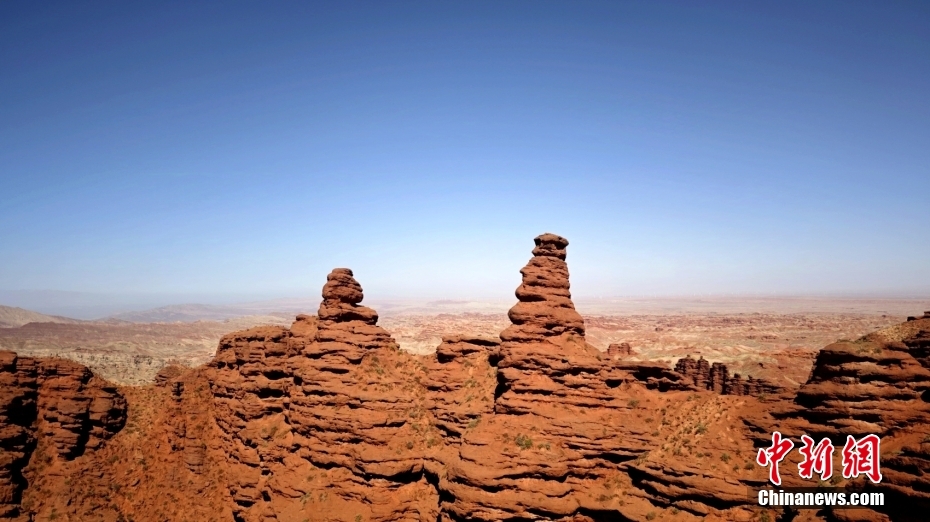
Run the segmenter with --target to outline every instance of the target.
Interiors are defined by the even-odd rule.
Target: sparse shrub
[[[361,522],[362,520],[362,516],[361,514],[357,514],[354,519],[355,522]]]
[[[639,402],[639,400],[637,399],[630,399],[628,402],[628,406],[631,408],[635,408],[638,406]]]
[[[515,444],[522,449],[531,449],[533,446],[532,440],[528,437],[521,434],[518,434],[514,440]]]
[[[731,458],[729,454],[727,453],[722,453],[720,456],[720,460],[724,462],[724,463],[728,463],[729,462]]]
[[[479,423],[480,422],[480,418],[475,418],[471,420],[470,420],[467,426],[468,429],[472,429],[476,427]]]
[[[747,461],[744,465],[744,469],[747,470],[752,470],[754,467],[753,463]]]
[[[702,435],[700,434],[704,434],[707,432],[707,428],[705,424],[703,423],[699,423],[695,429],[695,434]]]
[[[655,512],[650,512],[644,517],[649,521],[654,520],[656,517],[657,516]]]
[[[412,450],[414,446],[414,444],[411,440],[406,443],[406,447],[408,450]]]
[[[768,512],[767,511],[763,511],[760,516],[759,521],[762,522],[771,522],[771,518]]]

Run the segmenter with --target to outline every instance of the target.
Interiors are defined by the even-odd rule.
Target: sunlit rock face
[[[53,454],[50,458],[69,461],[97,448],[122,428],[126,420],[126,402],[113,385],[96,377],[85,366],[64,359],[19,357],[14,352],[0,351],[0,517],[17,515],[21,493],[27,482],[22,473],[38,444],[47,445]]]

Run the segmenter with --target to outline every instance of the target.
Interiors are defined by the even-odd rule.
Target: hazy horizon
[[[587,2],[274,4],[5,2],[0,11],[0,304],[34,309],[137,310],[185,302],[234,303],[318,294],[331,267],[352,267],[370,299],[511,299],[537,234],[552,232],[567,237],[573,295],[578,299],[606,297],[726,295],[930,297],[930,6],[925,3],[781,2],[777,4]]]
[[[321,299],[320,294],[266,295],[118,294],[102,294],[48,291],[0,291],[0,306],[11,306],[47,314],[86,320],[93,320],[166,308],[177,308],[203,306],[208,309],[227,310],[231,316],[248,314],[249,307],[254,308],[256,316],[265,313],[314,313]],[[745,303],[747,307],[762,304],[758,311],[780,309],[789,304],[809,312],[824,311],[841,312],[846,305],[874,304],[877,312],[882,302],[894,303],[899,315],[916,315],[930,307],[930,297],[921,293],[896,295],[872,294],[704,294],[592,296],[572,294],[577,309],[585,313],[594,310],[623,310],[637,313],[637,306],[642,305],[641,313],[652,313],[657,303],[668,303],[676,306],[706,302],[708,311],[728,312],[734,303]],[[460,313],[466,311],[508,310],[516,301],[512,290],[508,295],[472,296],[458,299],[396,296],[372,294],[366,291],[364,304],[371,306],[383,314],[398,310],[411,313]],[[909,307],[901,307],[902,303],[911,303]],[[621,304],[612,307],[611,303]]]

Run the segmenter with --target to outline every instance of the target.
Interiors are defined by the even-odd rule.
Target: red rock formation
[[[288,342],[291,336],[287,329],[276,327],[260,327],[229,335],[221,339],[213,365],[214,369],[209,376],[213,393],[217,424],[223,434],[225,450],[229,457],[229,490],[238,517],[247,520],[264,518],[260,506],[257,513],[246,513],[250,508],[264,501],[263,492],[269,472],[267,459],[275,457],[262,449],[278,435],[287,403],[287,396],[292,380],[287,366]],[[275,430],[269,435],[269,431],[273,426]]]
[[[473,337],[454,336],[443,338],[434,356],[428,359],[426,373],[421,382],[428,392],[425,406],[435,418],[436,425],[448,439],[458,439],[466,431],[494,412],[494,393],[496,386],[496,366],[499,355],[499,341]]]
[[[575,309],[570,297],[568,268],[565,260],[568,241],[560,236],[546,233],[534,239],[536,246],[532,252],[534,256],[521,271],[524,280],[515,292],[519,302],[509,310],[508,315],[513,324],[499,335],[504,342],[540,342],[553,337],[563,337],[567,339],[584,336],[584,320]]]
[[[166,386],[168,382],[184,373],[185,368],[172,364],[162,368],[155,376],[154,380],[155,386]]]
[[[447,474],[439,485],[446,495],[441,507],[452,519],[495,520],[571,517],[604,507],[591,492],[591,484],[619,471],[619,463],[631,460],[644,453],[651,440],[646,429],[622,423],[635,401],[619,385],[633,379],[629,373],[612,368],[597,350],[586,343],[583,321],[571,302],[565,248],[569,241],[550,233],[535,238],[534,256],[521,271],[524,280],[515,293],[519,301],[508,313],[513,324],[502,332],[494,413],[463,434],[460,445],[444,455]]]
[[[438,514],[438,493],[423,475],[423,453],[438,452],[442,437],[424,408],[425,390],[417,381],[423,374],[423,366],[401,352],[389,334],[377,325],[377,312],[360,304],[364,295],[349,269],[336,269],[327,277],[318,319],[300,315],[290,330],[282,328],[255,329],[225,337],[216,356],[214,383],[219,424],[231,456],[230,485],[236,516],[245,521],[303,519],[310,511],[319,519],[344,519],[349,513],[368,520],[384,520],[396,517],[434,520]]]
[[[377,325],[378,313],[361,305],[364,292],[349,269],[336,269],[327,277],[318,316],[299,315],[291,328],[261,327],[224,336],[209,367],[191,370],[171,366],[160,371],[155,387],[122,389],[131,405],[126,429],[113,436],[126,417],[121,395],[78,365],[0,355],[0,516],[22,516],[21,520],[213,520],[227,522],[404,520],[439,521],[555,520],[581,522],[608,520],[743,520],[762,519],[744,492],[765,485],[765,471],[752,464],[756,445],[765,444],[773,427],[794,438],[801,433],[838,437],[881,430],[885,481],[877,486],[854,481],[848,487],[886,491],[890,506],[883,511],[898,521],[930,508],[930,400],[930,319],[915,320],[852,343],[839,343],[823,349],[809,379],[792,402],[776,396],[761,403],[755,396],[772,391],[764,381],[729,374],[725,365],[687,357],[672,368],[629,360],[630,346],[612,345],[606,355],[586,344],[584,323],[571,302],[564,238],[546,233],[537,239],[501,341],[446,335],[433,355],[417,356],[400,351],[390,334]],[[781,469],[788,485],[793,480],[787,460]],[[877,520],[883,513],[862,511]],[[745,426],[733,421],[750,416]],[[823,520],[818,513],[804,520]]]
[[[37,390],[37,368],[34,358],[19,358],[11,352],[0,352],[0,517],[14,516],[18,514],[18,507],[22,490],[26,484],[21,471],[27,464],[35,445],[34,425],[37,414],[36,404]]]
[[[695,386],[699,389],[711,389],[710,378],[710,363],[702,357],[696,360],[689,356],[678,360],[675,366],[675,371],[681,374]]]
[[[911,521],[924,520],[924,514],[930,506],[930,433],[930,319],[918,319],[871,334],[853,342],[843,341],[825,347],[818,355],[809,380],[800,389],[792,402],[778,404],[770,410],[745,420],[755,433],[758,446],[767,443],[771,431],[778,429],[786,436],[797,438],[803,433],[815,438],[829,437],[837,448],[842,448],[848,434],[858,438],[869,433],[882,437],[882,457],[883,481],[878,485],[860,479],[848,484],[846,488],[885,492],[885,506],[876,510],[891,516],[892,520]],[[877,521],[883,516],[876,512],[858,511],[858,515]]]
[[[51,447],[39,444],[25,472],[29,485],[22,498],[23,520],[108,521],[232,521],[231,500],[228,495],[226,468],[227,457],[216,428],[212,395],[202,369],[186,370],[167,381],[164,386],[125,387],[120,390],[128,402],[126,425],[102,446],[70,461],[50,458]]]
[[[17,515],[24,481],[23,471],[37,445],[47,445],[58,459],[71,460],[82,455],[87,450],[95,450],[122,427],[126,418],[126,402],[112,385],[96,377],[84,366],[67,360],[20,357],[11,352],[0,351],[0,453],[0,517]]]
[[[607,350],[607,354],[612,357],[619,358],[629,357],[633,355],[632,349],[631,345],[627,342],[623,342],[618,344],[610,344]]]
[[[661,363],[653,362],[629,362],[621,359],[609,362],[610,374],[605,382],[610,386],[614,386],[619,378],[621,383],[638,383],[649,389],[663,392],[672,391],[697,391],[699,388],[692,384],[692,380]]]
[[[675,366],[675,372],[683,376],[685,382],[692,383],[698,389],[704,389],[727,395],[745,395],[756,396],[782,393],[786,391],[778,386],[762,379],[755,379],[749,375],[744,381],[740,374],[734,374],[731,378],[727,366],[722,363],[717,362],[710,364],[702,357],[696,360],[689,356],[678,360]]]

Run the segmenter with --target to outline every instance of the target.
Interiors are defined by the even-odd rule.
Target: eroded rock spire
[[[522,283],[515,292],[519,302],[511,308],[508,315],[513,324],[499,334],[504,342],[539,342],[549,338],[572,334],[583,339],[585,332],[583,318],[575,309],[571,299],[568,268],[565,259],[568,240],[555,234],[545,233],[535,238],[535,247],[532,252],[534,256],[520,272],[523,276]]]
[[[319,323],[315,339],[319,342],[336,342],[367,349],[397,345],[388,332],[376,325],[378,318],[377,312],[373,309],[359,304],[364,297],[361,285],[355,279],[352,271],[347,268],[334,268],[328,276],[322,291],[323,300],[318,311]]]

